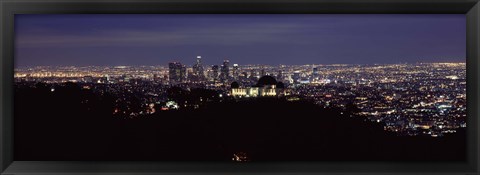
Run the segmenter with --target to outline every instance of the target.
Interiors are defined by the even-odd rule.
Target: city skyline
[[[273,67],[282,66],[325,66],[348,65],[355,65],[359,66],[376,65],[404,65],[404,64],[408,65],[415,64],[446,64],[453,63],[451,64],[462,63],[466,63],[466,61],[453,61],[447,62],[449,61],[441,62],[442,61],[434,62],[436,61],[428,62],[414,62],[408,63],[410,62],[388,63],[356,63],[358,64],[352,63],[336,63],[324,64],[320,63],[312,64],[314,63],[296,64],[242,64],[238,64],[229,60],[231,64],[229,67],[233,67],[234,64],[241,66],[269,66]],[[190,62],[171,61],[164,64],[146,65],[83,65],[79,66],[71,65],[56,65],[52,66],[46,65],[42,65],[20,66],[15,66],[15,69],[18,70],[29,68],[48,67],[56,68],[67,67],[124,67],[139,67],[137,68],[146,67],[161,67],[168,68],[170,63],[179,63],[188,68],[192,68],[195,66],[195,62],[189,63]],[[221,66],[224,61],[216,63],[210,64],[203,64],[205,70],[209,70],[212,69],[212,66]]]
[[[429,62],[465,62],[465,15],[18,15],[16,26],[16,67],[43,66],[113,66],[166,65],[170,62],[176,61],[186,65],[194,65],[196,56],[201,55],[205,65],[220,65],[226,58],[233,64],[295,65],[316,64],[383,64]]]

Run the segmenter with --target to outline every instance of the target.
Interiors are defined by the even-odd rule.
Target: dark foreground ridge
[[[130,119],[116,118],[112,117],[113,99],[106,94],[100,96],[74,86],[58,89],[53,94],[46,88],[16,88],[15,97],[15,160],[147,160],[170,161],[231,161],[234,154],[245,153],[251,161],[336,161],[461,161],[466,159],[465,150],[466,146],[465,131],[460,129],[457,133],[438,138],[418,136],[414,137],[400,136],[384,131],[381,125],[365,121],[359,117],[350,117],[349,112],[335,109],[324,109],[306,101],[290,101],[274,98],[260,98],[252,100],[226,101],[219,103],[211,103],[204,107],[196,110],[164,111],[158,112],[146,118]]]

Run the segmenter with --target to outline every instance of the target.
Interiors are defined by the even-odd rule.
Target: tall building
[[[212,66],[213,78],[212,76],[213,81],[217,82],[216,81],[218,80],[219,76],[219,66],[218,65],[214,65]]]
[[[238,79],[240,72],[239,73],[239,68],[238,64],[233,64],[233,71],[232,72],[234,79]]]
[[[204,70],[201,60],[201,56],[197,56],[196,62],[193,66],[193,74],[192,81],[198,82],[199,81],[204,81],[205,77]]]
[[[294,71],[294,72],[291,78],[293,79],[294,84],[300,83],[299,82],[301,77],[300,72],[301,71]]]
[[[173,85],[181,83],[185,81],[186,77],[186,67],[180,63],[178,62],[172,62],[170,63],[169,64],[169,79],[170,85]]]
[[[223,83],[227,83],[229,79],[230,75],[229,74],[229,60],[224,60],[223,64],[221,68],[221,72],[220,79]]]
[[[193,83],[197,81],[198,79],[198,78],[195,74],[194,76],[193,68],[186,68],[187,81],[185,81],[190,83],[191,82]]]

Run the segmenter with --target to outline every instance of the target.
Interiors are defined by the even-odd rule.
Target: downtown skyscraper
[[[197,56],[197,58],[195,64],[193,66],[193,76],[191,80],[195,82],[201,82],[205,80],[204,68],[203,67],[201,59],[201,56]]]
[[[229,68],[229,60],[224,60],[223,64],[221,68],[221,72],[220,77],[221,82],[226,83],[229,81],[230,76],[229,71],[230,71]]]
[[[186,66],[178,62],[172,62],[170,63],[169,64],[169,79],[170,85],[175,85],[184,82],[186,79]]]

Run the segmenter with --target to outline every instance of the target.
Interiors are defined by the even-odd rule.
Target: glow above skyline
[[[437,62],[465,62],[466,48],[466,20],[464,14],[452,15],[284,15],[168,15],[163,14],[152,15],[15,15],[16,51],[15,56],[16,66],[63,65],[83,66],[92,65],[164,65],[172,61],[178,61],[191,66],[198,55],[202,55],[202,62],[207,65],[221,64],[225,58],[236,64],[267,64],[271,65],[282,64],[351,64]]]

